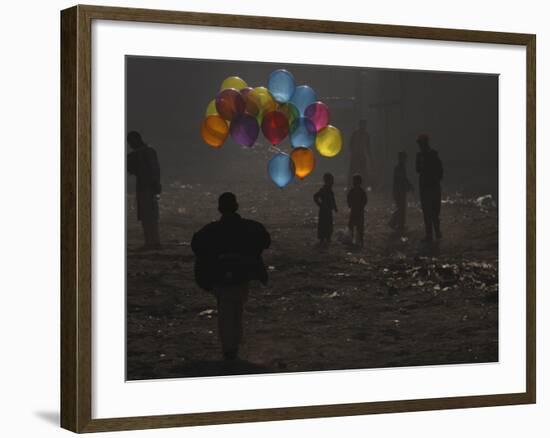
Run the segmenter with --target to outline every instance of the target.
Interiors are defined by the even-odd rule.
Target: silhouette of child
[[[350,212],[348,227],[350,232],[352,244],[354,240],[354,235],[356,238],[356,243],[363,248],[364,230],[365,210],[368,200],[367,194],[361,186],[362,184],[362,179],[361,175],[357,174],[352,177],[352,183],[353,187],[349,190],[347,197],[347,201]]]
[[[334,183],[334,176],[330,173],[325,173],[323,177],[324,184],[315,194],[313,198],[315,203],[319,207],[318,222],[318,232],[317,234],[321,244],[324,245],[330,242],[333,230],[333,211],[338,212],[333,191],[331,190]]]
[[[389,226],[398,232],[402,234],[405,229],[407,202],[407,192],[412,191],[413,187],[408,179],[406,169],[407,155],[404,151],[398,152],[398,162],[394,170],[393,185],[393,196],[396,207],[396,209],[393,213],[389,223]]]

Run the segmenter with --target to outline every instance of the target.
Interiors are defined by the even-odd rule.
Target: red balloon
[[[265,137],[271,144],[276,145],[280,143],[288,135],[289,129],[289,125],[288,120],[283,112],[276,110],[265,113],[262,123],[262,131]]]
[[[231,121],[242,114],[245,110],[246,105],[243,96],[235,89],[229,88],[223,90],[216,95],[216,109],[219,115],[226,120]]]

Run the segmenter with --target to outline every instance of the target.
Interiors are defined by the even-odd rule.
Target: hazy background
[[[457,190],[475,194],[492,193],[496,198],[498,183],[498,75],[429,72],[330,66],[220,61],[128,56],[126,61],[127,129],[140,131],[145,141],[157,149],[162,169],[162,180],[165,185],[175,180],[186,183],[217,181],[221,178],[253,182],[267,179],[267,161],[273,153],[268,150],[268,144],[261,133],[254,148],[240,147],[229,138],[221,149],[216,150],[203,143],[200,134],[200,126],[207,105],[219,90],[221,82],[228,76],[240,76],[251,86],[266,86],[270,71],[283,67],[293,73],[297,83],[310,85],[317,92],[318,98],[328,104],[331,112],[331,123],[341,129],[345,147],[337,157],[327,160],[316,154],[317,166],[309,180],[320,181],[322,172],[329,170],[334,173],[338,182],[344,182],[349,166],[348,143],[361,118],[367,119],[367,128],[371,137],[371,150],[380,190],[389,189],[397,151],[404,150],[409,153],[409,177],[415,183],[414,160],[417,149],[415,138],[421,132],[430,134],[433,148],[438,150],[445,166],[444,188],[448,193]],[[281,149],[291,150],[287,140],[282,144]],[[129,178],[129,189],[132,189],[133,178]]]

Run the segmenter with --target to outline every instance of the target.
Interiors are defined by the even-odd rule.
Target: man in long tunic
[[[365,186],[368,187],[372,185],[372,181],[368,171],[371,159],[372,160],[370,148],[370,137],[366,128],[368,123],[363,118],[359,123],[359,127],[352,135],[350,142],[350,163],[348,177],[348,187],[352,188],[352,180],[354,175],[360,175]]]
[[[416,159],[416,169],[419,176],[419,186],[420,198],[424,219],[426,236],[425,241],[429,242],[433,240],[434,231],[436,239],[441,239],[442,235],[440,227],[441,191],[441,187],[440,182],[443,177],[443,167],[437,151],[431,148],[428,135],[424,134],[420,134],[416,140],[420,150],[417,154]]]
[[[136,185],[137,219],[141,221],[144,235],[144,249],[155,249],[160,247],[159,224],[159,213],[158,200],[161,192],[160,173],[160,168],[156,151],[143,142],[141,135],[135,131],[130,131],[127,136],[127,141],[132,150],[127,157],[127,171],[136,177]]]
[[[394,169],[393,182],[393,197],[396,209],[393,213],[388,225],[402,235],[405,231],[407,203],[407,193],[414,189],[407,176],[406,164],[407,162],[407,156],[406,152],[402,151],[398,153],[398,162]]]

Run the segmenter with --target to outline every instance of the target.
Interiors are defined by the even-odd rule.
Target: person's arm
[[[313,199],[315,203],[318,207],[321,207],[321,199],[320,190],[314,194]]]
[[[197,231],[199,232],[194,233],[191,241],[191,248],[194,254],[198,256],[199,256],[201,251],[202,245],[201,231]]]
[[[213,229],[211,224],[208,224],[201,228],[201,229],[194,233],[191,242],[191,248],[194,254],[198,257],[203,257],[208,255],[212,250],[212,245],[211,245]]]
[[[333,208],[335,212],[338,212],[337,205],[336,206],[335,196],[333,192],[331,193]]]
[[[130,152],[127,156],[127,170],[129,174],[135,175],[136,173],[135,153],[134,152]]]
[[[365,208],[368,202],[368,196],[366,191],[362,191],[362,204],[363,208]]]

